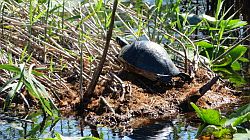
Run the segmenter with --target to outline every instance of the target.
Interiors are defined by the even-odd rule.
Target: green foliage
[[[247,104],[241,107],[235,111],[231,114],[230,114],[229,118],[233,118],[241,116],[246,114],[250,112],[250,103],[248,104]]]
[[[224,74],[225,78],[229,78],[231,82],[235,83],[236,85],[240,85],[245,84],[245,80],[238,74],[236,78],[234,75],[236,73],[232,71],[237,71],[241,70],[241,62],[249,62],[242,56],[246,53],[247,49],[246,47],[240,44],[239,45],[229,44],[234,40],[238,38],[232,31],[237,28],[247,25],[247,21],[242,21],[238,19],[232,19],[235,14],[232,15],[225,20],[225,17],[231,8],[229,8],[224,14],[222,9],[224,1],[219,0],[217,4],[217,8],[216,10],[215,17],[207,16],[209,15],[204,15],[200,16],[203,22],[196,26],[196,27],[202,31],[208,31],[210,39],[206,40],[202,40],[195,43],[200,49],[200,54],[204,56],[210,60],[210,67],[215,71]],[[226,71],[230,71],[232,72],[224,72]]]
[[[191,103],[191,105],[195,110],[198,115],[203,121],[204,122],[208,124],[215,125],[220,125],[220,126],[224,124],[226,120],[221,116],[219,111],[211,109],[203,109],[199,108],[193,103]]]
[[[51,116],[57,117],[58,115],[58,111],[55,105],[54,104],[52,99],[48,93],[43,85],[35,78],[35,73],[37,77],[42,75],[43,74],[33,71],[32,68],[32,64],[28,70],[25,69],[25,64],[20,64],[19,67],[13,65],[5,64],[0,64],[0,69],[9,71],[13,74],[12,78],[3,85],[0,89],[0,93],[2,92],[6,92],[9,94],[7,95],[4,107],[5,111],[9,107],[12,100],[16,95],[16,94],[20,94],[22,95],[22,91],[27,91],[33,98],[38,100],[44,112]],[[27,99],[23,96],[21,96],[26,103],[28,105]]]
[[[227,118],[223,117],[219,112],[219,111],[211,109],[202,109],[198,107],[193,103],[191,103],[191,105],[195,110],[198,115],[202,120],[205,124],[200,129],[198,135],[213,135],[217,138],[222,138],[237,133],[237,126],[245,122],[250,121],[250,104],[245,105],[241,107],[238,109]]]
[[[200,134],[200,135],[204,136],[208,136],[212,135],[216,138],[226,138],[229,137],[227,136],[232,137],[232,134],[231,133],[235,131],[233,130],[231,130],[231,129],[219,126],[209,125],[208,125],[204,128],[203,128]]]

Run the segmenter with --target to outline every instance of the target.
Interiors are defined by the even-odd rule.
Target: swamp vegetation
[[[250,35],[248,0],[242,0],[240,5],[238,0],[233,4],[229,1],[218,0],[206,1],[177,0],[133,1],[121,1],[91,0],[87,1],[53,0],[0,0],[0,109],[0,125],[12,122],[22,122],[22,127],[12,126],[4,132],[1,128],[0,138],[6,138],[5,133],[18,129],[18,135],[7,138],[24,139],[91,139],[95,140],[102,139],[110,139],[115,138],[101,131],[104,127],[120,134],[115,139],[125,139],[139,128],[159,122],[176,119],[180,113],[189,112],[196,112],[199,119],[191,117],[190,121],[195,121],[200,125],[194,137],[191,136],[187,139],[246,139],[250,137],[249,126],[250,114],[249,91],[250,80],[249,55],[249,43]],[[186,82],[177,77],[173,77],[169,85],[147,79],[145,75],[126,69],[124,64],[117,57],[121,49],[115,40],[118,36],[122,37],[130,43],[140,40],[148,40],[158,43],[167,51],[177,68],[191,77],[192,81]],[[78,135],[66,135],[71,137],[65,137],[63,133],[57,133],[56,123],[60,122],[66,116],[73,116],[80,118],[79,125],[82,131],[87,125],[90,131],[83,131]],[[158,139],[175,139],[182,138],[175,133],[172,137],[158,137]],[[178,132],[179,125],[170,122],[174,132]],[[43,131],[52,131],[44,136]],[[137,139],[135,134],[128,139]],[[66,123],[70,127],[70,120]]]

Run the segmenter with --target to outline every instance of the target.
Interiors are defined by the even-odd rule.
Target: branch
[[[90,97],[90,96],[94,91],[96,85],[98,81],[98,79],[100,76],[100,74],[102,70],[104,63],[106,59],[107,53],[110,45],[110,41],[112,36],[112,32],[114,24],[115,13],[117,8],[118,2],[118,0],[115,0],[113,5],[113,9],[111,17],[111,21],[109,27],[109,29],[107,35],[105,47],[103,53],[103,54],[100,61],[98,66],[93,75],[93,78],[90,83],[85,93],[83,98],[87,98]],[[83,104],[83,99],[81,99],[82,101]]]

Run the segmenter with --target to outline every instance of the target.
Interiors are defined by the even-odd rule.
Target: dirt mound
[[[145,123],[150,122],[150,120],[160,119],[173,116],[181,110],[180,106],[185,102],[184,109],[190,109],[188,105],[191,96],[200,94],[199,93],[199,89],[211,79],[206,70],[201,69],[196,72],[195,77],[191,83],[186,83],[178,82],[179,78],[175,79],[174,84],[168,86],[160,84],[162,83],[153,82],[139,75],[128,72],[123,72],[115,74],[122,80],[122,84],[112,78],[103,80],[96,86],[95,92],[87,109],[87,115],[85,119],[93,124],[102,124],[112,126],[112,125],[119,126],[128,126],[137,127]],[[221,81],[217,81],[208,92],[207,92],[200,98],[196,102],[199,106],[207,108],[214,108],[222,106],[224,104],[236,102],[237,100],[232,91],[227,88]],[[63,107],[70,106],[75,106],[80,101],[78,92],[72,92],[75,91],[79,91],[79,85],[71,86],[71,90],[62,95],[63,104],[59,104]]]

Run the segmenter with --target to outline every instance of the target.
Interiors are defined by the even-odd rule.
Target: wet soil
[[[68,84],[69,89],[66,91],[58,91],[60,100],[59,105],[62,110],[72,109],[73,108],[84,114],[86,122],[93,124],[100,124],[125,128],[127,129],[131,127],[136,128],[149,123],[155,120],[170,118],[183,111],[190,111],[189,101],[195,101],[198,106],[205,108],[218,108],[227,104],[235,103],[239,101],[239,97],[235,95],[237,92],[227,87],[228,86],[221,81],[217,81],[217,83],[212,86],[211,90],[207,91],[203,96],[196,100],[189,97],[196,97],[193,95],[199,95],[199,89],[211,79],[207,71],[203,69],[199,69],[196,73],[191,83],[185,83],[176,77],[172,85],[164,85],[158,82],[153,82],[139,75],[129,72],[124,71],[115,73],[124,83],[120,83],[116,80],[109,78],[100,81],[96,87],[91,99],[91,100],[86,109],[79,108],[80,97],[79,94],[79,85],[77,81],[73,84]]]

